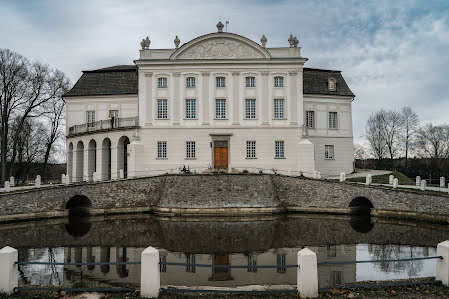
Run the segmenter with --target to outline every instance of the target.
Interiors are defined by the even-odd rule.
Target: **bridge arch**
[[[375,208],[371,201],[367,198],[366,197],[358,196],[351,200],[350,205],[349,203],[350,213],[353,214],[363,214],[367,215],[371,214],[371,209]]]

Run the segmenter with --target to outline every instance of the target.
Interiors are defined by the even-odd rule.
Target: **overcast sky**
[[[291,33],[298,37],[303,56],[309,58],[306,67],[326,68],[341,70],[348,84],[356,96],[353,106],[354,137],[358,140],[363,133],[366,120],[370,113],[380,108],[395,109],[408,105],[418,112],[423,122],[443,123],[449,121],[449,1],[414,1],[410,0],[372,1],[245,1],[241,0],[211,1],[94,1],[51,1],[0,1],[0,48],[9,48],[29,58],[43,61],[67,73],[74,84],[79,79],[82,70],[121,64],[132,64],[137,57],[141,39],[149,35],[152,48],[162,48],[173,47],[174,36],[178,35],[182,43],[203,34],[215,32],[217,20],[229,20],[228,31],[242,35],[259,42],[263,33],[268,39],[267,47],[288,46],[288,38]]]

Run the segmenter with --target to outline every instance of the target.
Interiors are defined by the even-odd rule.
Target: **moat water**
[[[449,238],[449,226],[374,218],[352,218],[344,216],[291,215],[260,218],[219,219],[211,218],[196,219],[190,218],[162,218],[151,215],[139,214],[103,217],[77,218],[5,224],[0,224],[0,247],[11,246],[19,249],[19,261],[96,262],[140,261],[141,252],[148,246],[159,248],[161,261],[188,263],[226,265],[243,265],[248,267],[236,269],[193,267],[164,265],[160,266],[162,285],[186,286],[216,286],[227,287],[251,285],[296,285],[296,269],[281,266],[297,263],[297,252],[305,247],[315,252],[319,262],[390,259],[430,256],[436,255],[436,244]],[[47,265],[20,265],[20,285],[69,285],[75,281],[86,280],[118,286],[140,286],[140,265],[51,266]],[[371,280],[385,280],[435,276],[435,259],[402,262],[323,265],[318,267],[319,283],[320,287]],[[255,265],[279,265],[277,269],[256,268]]]

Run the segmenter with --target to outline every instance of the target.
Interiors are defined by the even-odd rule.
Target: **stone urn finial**
[[[288,40],[288,41],[290,45],[290,47],[294,47],[294,43],[295,41],[293,35],[291,34]]]
[[[220,21],[219,21],[216,26],[218,28],[218,32],[220,33],[223,32],[223,28],[224,26],[222,22]]]
[[[294,47],[296,48],[298,46],[299,42],[296,36],[294,38]]]
[[[265,36],[266,35],[263,35],[260,41],[261,41],[262,46],[265,48],[266,47],[267,39]]]
[[[176,36],[174,42],[176,48],[179,48],[180,40],[178,37],[179,36]]]
[[[151,42],[148,36],[147,36],[145,40],[144,38],[140,44],[142,49],[142,50],[146,50],[149,49],[150,44]]]

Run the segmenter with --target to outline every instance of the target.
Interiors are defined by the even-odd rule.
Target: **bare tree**
[[[449,126],[447,125],[433,126],[430,122],[419,129],[417,133],[417,142],[419,146],[420,151],[419,152],[422,157],[428,157],[438,159],[445,158],[449,158]]]
[[[419,118],[417,114],[411,108],[406,106],[401,109],[401,114],[403,121],[403,142],[405,153],[405,165],[407,166],[408,162],[408,158],[409,152],[412,148],[413,142],[412,142],[416,134],[417,130],[419,126]]]
[[[403,128],[403,119],[400,113],[396,111],[388,111],[384,114],[382,114],[384,118],[384,124],[383,131],[385,142],[389,152],[391,160],[393,160],[399,148],[400,135]]]
[[[387,150],[385,137],[384,130],[387,112],[382,109],[375,113],[370,115],[366,125],[366,129],[365,136],[368,142],[373,155],[377,159],[383,159]]]

